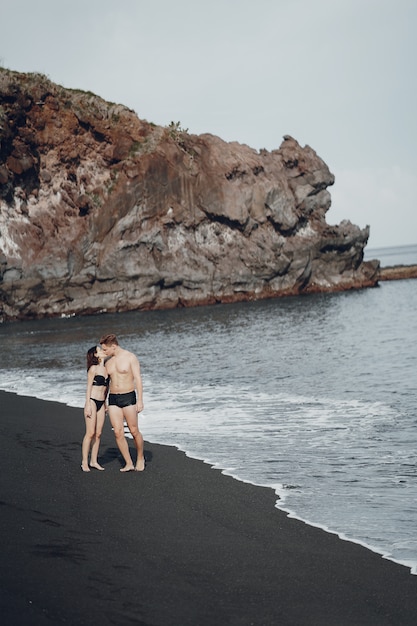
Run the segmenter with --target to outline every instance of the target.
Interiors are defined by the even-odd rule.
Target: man
[[[125,465],[120,472],[137,471],[142,471],[146,468],[143,450],[143,437],[138,428],[138,413],[143,410],[143,388],[139,361],[134,354],[120,347],[115,334],[106,334],[100,340],[101,347],[108,358],[105,364],[106,369],[110,378],[110,386],[108,400],[108,411],[118,447],[125,461]],[[137,453],[136,467],[133,463],[126,438],[124,434],[124,419],[135,442]]]

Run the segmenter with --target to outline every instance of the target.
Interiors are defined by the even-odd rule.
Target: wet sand
[[[0,612],[4,624],[38,626],[57,624],[77,625],[220,626],[226,625],[333,626],[414,626],[417,619],[417,579],[406,567],[392,563],[362,547],[288,517],[274,506],[276,498],[273,490],[241,483],[170,447],[145,443],[146,472],[120,473],[121,461],[107,419],[99,459],[106,469],[83,474],[80,465],[84,423],[82,410],[55,403],[0,392],[1,462],[1,509]]]

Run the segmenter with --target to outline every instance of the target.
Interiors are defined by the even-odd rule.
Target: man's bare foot
[[[104,470],[105,468],[101,466],[98,462],[94,463],[90,463],[90,467],[92,467],[98,470]]]
[[[133,462],[131,465],[127,465],[123,468],[120,469],[120,472],[125,472],[134,471],[135,467],[134,468]]]
[[[136,464],[135,471],[144,471],[145,469],[145,458],[142,459],[138,459]]]
[[[81,468],[83,472],[90,472],[90,469],[88,465],[82,464],[81,463]]]

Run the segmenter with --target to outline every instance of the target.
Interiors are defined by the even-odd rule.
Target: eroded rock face
[[[134,112],[122,106],[108,103],[93,94],[65,89],[40,76],[0,70],[0,318],[4,320],[139,309],[163,308],[253,299],[301,293],[350,289],[376,285],[378,274],[378,262],[363,263],[363,250],[370,232],[345,221],[336,227],[326,224],[325,215],[332,202],[327,188],[335,181],[327,166],[309,146],[302,148],[292,137],[286,137],[278,150],[258,152],[239,143],[227,143],[212,135],[191,136],[175,123],[164,129],[139,119]]]

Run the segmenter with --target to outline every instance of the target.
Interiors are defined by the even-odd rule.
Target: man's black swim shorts
[[[136,405],[137,402],[136,397],[136,391],[131,391],[131,392],[119,394],[110,393],[108,397],[108,402],[109,406],[114,405],[122,408],[133,405]]]

